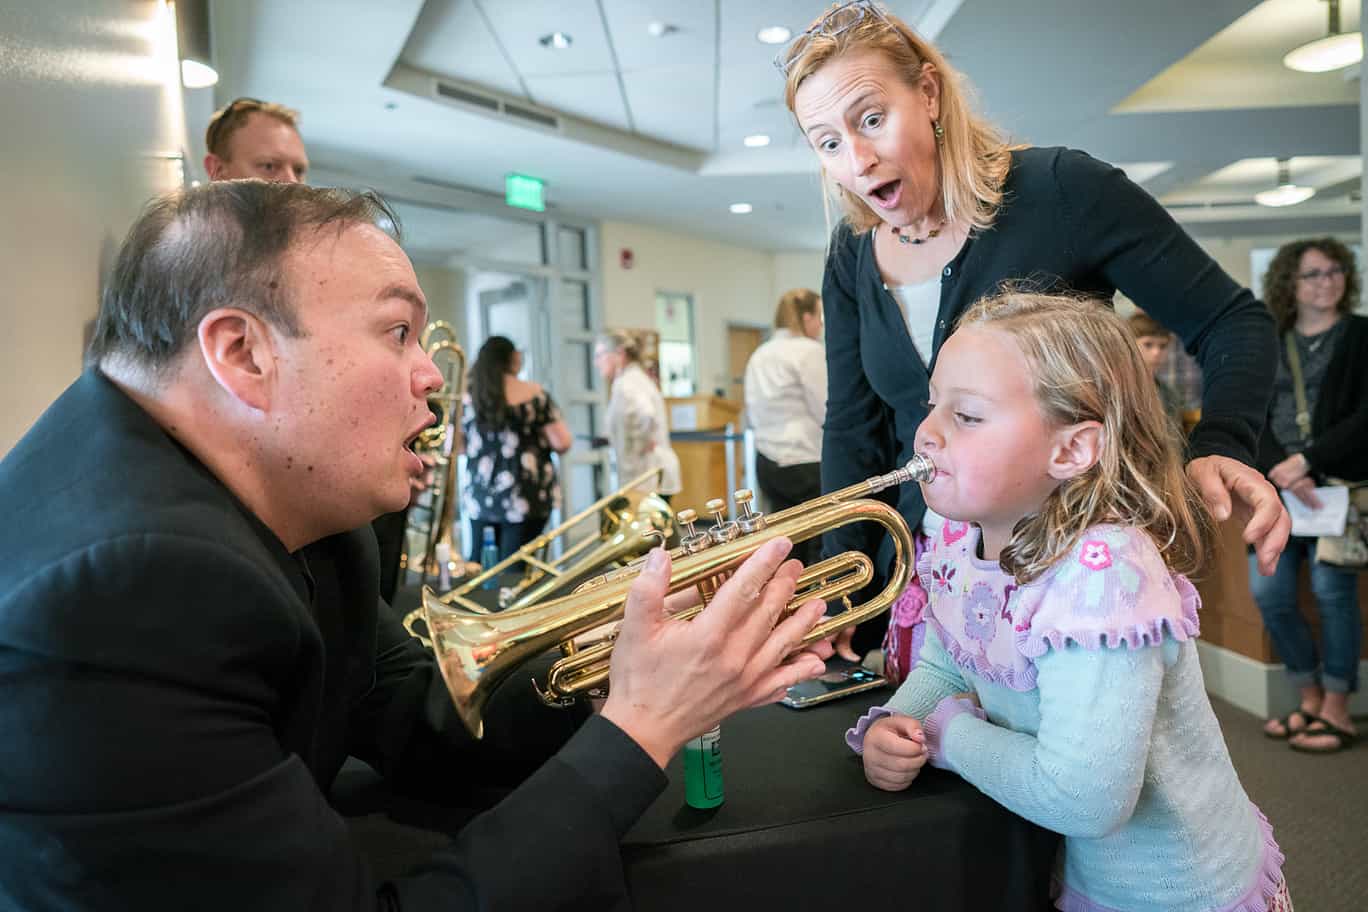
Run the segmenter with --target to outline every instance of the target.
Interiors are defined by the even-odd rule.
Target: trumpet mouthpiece
[[[896,469],[888,474],[868,479],[869,491],[873,493],[910,482],[929,483],[936,477],[936,468],[931,458],[923,454],[915,454],[904,467]]]

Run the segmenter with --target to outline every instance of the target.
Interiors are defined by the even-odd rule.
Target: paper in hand
[[[1316,509],[1309,507],[1289,491],[1282,491],[1281,495],[1292,521],[1291,535],[1308,537],[1327,536],[1336,536],[1344,534],[1349,504],[1349,489],[1343,486],[1314,487],[1314,493],[1321,503],[1321,507]]]

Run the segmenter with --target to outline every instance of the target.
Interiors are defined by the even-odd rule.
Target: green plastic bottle
[[[686,804],[699,809],[712,809],[723,803],[724,794],[720,740],[720,724],[701,735],[687,742],[684,749],[685,787]]]

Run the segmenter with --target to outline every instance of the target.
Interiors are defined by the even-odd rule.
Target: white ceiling
[[[828,5],[824,0],[305,0],[212,0],[219,104],[241,94],[273,99],[302,110],[302,131],[317,170],[375,181],[422,179],[501,199],[504,175],[513,171],[545,178],[549,205],[573,216],[649,223],[738,244],[776,250],[821,248],[826,235],[815,166],[782,103],[782,78],[771,62],[777,49],[755,40],[759,27],[778,24],[799,32]],[[1358,82],[1290,73],[1278,64],[1285,50],[1323,30],[1324,3],[1314,0],[896,0],[887,6],[932,37],[978,89],[982,109],[1020,141],[1074,146],[1116,163],[1147,163],[1131,170],[1200,233],[1281,233],[1297,213],[1234,205],[1226,177],[1210,178],[1237,161],[1288,156],[1356,157],[1359,151]],[[432,90],[436,80],[560,118],[555,132],[441,99]],[[1323,230],[1358,231],[1357,205],[1347,202],[1358,172],[1346,179],[1342,163],[1318,206],[1338,195],[1340,208],[1322,213]],[[555,30],[569,33],[574,43],[562,52],[543,47],[537,39]],[[1218,219],[1198,212],[1208,178],[1213,199],[1226,205]],[[774,137],[767,148],[745,149],[741,138],[756,131]],[[665,21],[679,30],[660,39],[647,34],[650,21]],[[1346,0],[1345,26],[1357,26],[1358,0]],[[752,203],[750,216],[728,214],[732,202]],[[1227,90],[1255,80],[1258,92]]]

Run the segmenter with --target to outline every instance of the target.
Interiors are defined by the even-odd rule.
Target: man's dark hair
[[[389,204],[375,192],[248,180],[212,182],[197,188],[180,190],[152,200],[135,222],[122,245],[102,297],[100,309],[87,359],[95,364],[112,358],[159,377],[195,336],[200,319],[214,309],[227,306],[242,308],[295,337],[300,331],[281,266],[283,257],[305,232],[363,224],[378,226],[399,240],[399,220]]]

